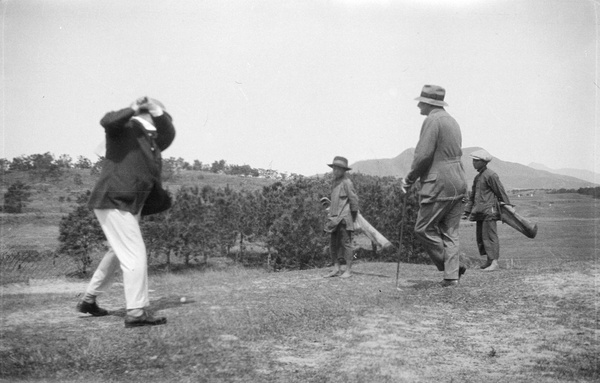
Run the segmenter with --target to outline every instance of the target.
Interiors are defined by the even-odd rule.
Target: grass
[[[598,248],[599,202],[580,195],[540,195],[513,200],[519,213],[539,223],[538,237],[532,241],[503,224],[499,226],[502,271],[487,274],[479,270],[474,223],[461,222],[461,252],[470,267],[458,288],[441,289],[435,285],[442,277],[431,265],[401,265],[400,291],[395,288],[396,263],[358,263],[350,280],[321,278],[328,270],[321,269],[272,273],[258,269],[245,269],[215,257],[208,267],[167,273],[155,271],[150,276],[151,311],[168,319],[168,325],[126,330],[123,325],[124,307],[122,285],[117,283],[98,302],[112,312],[108,317],[94,318],[74,313],[74,307],[85,287],[86,281],[63,278],[0,286],[0,381],[10,382],[332,382],[420,382],[443,381],[466,382],[594,382],[600,379]],[[10,221],[8,227],[32,237],[53,222],[40,222],[39,228],[24,216]],[[2,239],[13,238],[15,246],[19,244],[19,234],[10,237],[4,230]],[[183,295],[188,303],[179,303]]]
[[[356,266],[357,273],[349,280],[321,278],[326,270],[271,273],[232,266],[226,270],[165,274],[151,278],[151,308],[156,314],[168,316],[168,325],[138,329],[125,329],[122,322],[124,313],[121,286],[115,286],[100,301],[101,305],[113,309],[112,316],[93,318],[72,312],[79,292],[36,294],[4,294],[2,301],[1,377],[14,380],[117,382],[124,381],[243,382],[428,382],[442,377],[465,382],[535,381],[542,382],[593,381],[600,378],[596,300],[597,292],[593,283],[598,268],[593,261],[565,261],[559,266],[539,266],[536,270],[517,268],[489,274],[470,269],[459,288],[445,289],[435,287],[439,274],[428,265],[402,265],[401,292],[395,289],[395,264],[361,263]],[[187,296],[187,304],[179,303],[180,296]],[[578,274],[578,280],[566,278]]]

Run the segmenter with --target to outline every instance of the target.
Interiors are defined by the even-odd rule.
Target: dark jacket
[[[106,142],[106,154],[100,177],[91,194],[88,206],[93,209],[116,209],[136,214],[140,212],[148,196],[155,185],[161,186],[161,178],[162,161],[161,152],[170,146],[175,136],[175,131],[170,115],[165,112],[160,116],[152,118],[157,132],[148,131],[137,121],[131,119],[134,115],[134,111],[130,107],[118,111],[107,113],[99,123],[105,128]]]
[[[508,196],[498,176],[493,170],[483,167],[475,177],[469,199],[465,207],[465,214],[469,215],[470,221],[500,220],[501,216],[500,203],[510,204]]]
[[[462,154],[462,138],[459,124],[443,109],[434,109],[423,122],[411,169],[406,178],[411,183],[420,178],[420,187],[419,194],[421,203],[432,203],[438,201],[446,201],[460,199],[466,196],[467,188],[466,178],[461,158]]]

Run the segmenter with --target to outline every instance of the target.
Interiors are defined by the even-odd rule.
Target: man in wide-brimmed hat
[[[416,147],[410,172],[403,181],[405,186],[410,186],[420,179],[419,200],[420,206],[415,226],[415,233],[435,265],[445,275],[441,285],[445,287],[457,285],[459,279],[466,269],[459,264],[459,235],[458,231],[463,208],[463,198],[466,197],[467,187],[465,174],[461,160],[462,152],[462,138],[459,124],[443,108],[448,105],[445,101],[445,89],[436,85],[424,85],[420,96],[416,98],[421,115],[427,116],[422,124],[419,141]]]
[[[487,255],[487,261],[480,267],[485,271],[494,271],[499,269],[498,261],[500,253],[499,239],[497,231],[497,221],[501,219],[501,204],[510,204],[509,198],[496,172],[488,168],[487,164],[492,161],[492,156],[485,149],[479,149],[470,154],[474,168],[479,172],[474,179],[471,193],[464,211],[464,217],[476,222],[476,240],[480,255]]]
[[[330,243],[330,250],[334,268],[326,277],[333,277],[341,275],[342,278],[347,278],[351,276],[351,270],[353,258],[352,235],[354,231],[354,222],[357,217],[359,209],[358,197],[354,189],[353,183],[345,173],[352,169],[348,167],[348,160],[340,156],[336,156],[331,164],[327,165],[333,169],[333,176],[332,187],[328,217],[325,227],[325,231],[331,234]],[[341,274],[340,262],[344,258],[346,262],[346,270]]]
[[[145,310],[149,304],[146,250],[139,224],[140,216],[159,212],[170,207],[170,199],[161,184],[161,152],[170,146],[175,136],[175,130],[170,116],[160,101],[145,96],[134,101],[129,107],[108,113],[99,121],[105,132],[105,159],[100,176],[91,194],[88,205],[93,210],[108,241],[110,248],[98,266],[88,286],[83,298],[77,305],[77,311],[97,316],[107,315],[108,311],[98,306],[95,297],[109,288],[118,269],[122,270],[126,304],[125,327],[134,327],[166,324],[166,318],[153,316]]]

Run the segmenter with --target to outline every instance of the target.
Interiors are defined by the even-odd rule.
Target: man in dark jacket
[[[140,215],[161,211],[170,206],[170,199],[163,199],[164,206],[152,206],[152,212],[148,208],[149,197],[156,202],[156,192],[164,196],[160,178],[162,163],[161,152],[170,146],[175,136],[175,131],[171,118],[160,101],[144,97],[135,101],[127,108],[106,114],[99,123],[105,128],[106,150],[105,159],[100,177],[91,194],[89,204],[98,219],[110,246],[90,281],[83,299],[77,306],[77,311],[95,316],[107,315],[108,311],[99,307],[96,302],[96,296],[108,289],[118,268],[122,270],[127,312],[125,319],[125,327],[133,327],[165,324],[167,319],[154,317],[144,309],[149,305],[146,250],[139,224]]]
[[[467,270],[459,264],[459,236],[458,231],[463,208],[462,200],[466,195],[467,187],[465,174],[461,160],[462,152],[462,138],[459,124],[443,108],[448,105],[444,101],[445,89],[435,85],[425,85],[418,100],[418,106],[422,115],[427,116],[422,125],[419,142],[416,147],[411,170],[404,180],[404,186],[410,186],[420,178],[419,202],[420,206],[415,227],[415,234],[438,269],[444,272],[444,279],[440,284],[445,287],[457,285],[460,277]]]
[[[501,219],[501,204],[510,204],[508,196],[497,174],[492,170],[487,168],[487,164],[492,160],[492,156],[486,151],[482,149],[474,152],[469,156],[473,159],[473,166],[478,172],[474,180],[471,193],[465,208],[464,219],[468,218],[472,221],[476,221],[476,239],[480,255],[487,255],[487,262],[480,267],[485,271],[494,271],[499,269],[498,261],[500,249],[497,228],[497,221]]]

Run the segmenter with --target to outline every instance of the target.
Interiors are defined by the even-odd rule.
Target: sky
[[[600,3],[589,0],[397,0],[312,0],[258,1],[138,0],[0,0],[1,26],[0,158],[12,159],[24,155],[47,153],[98,160],[94,151],[104,136],[99,121],[106,112],[124,108],[141,95],[159,99],[173,117],[178,136],[162,155],[210,164],[216,161],[306,175],[328,172],[333,156],[346,156],[351,163],[361,160],[392,158],[417,144],[423,119],[415,101],[426,83],[445,87],[447,111],[460,123],[464,147],[481,146],[499,159],[526,165],[536,162],[554,169],[573,168],[600,172],[598,33]]]

